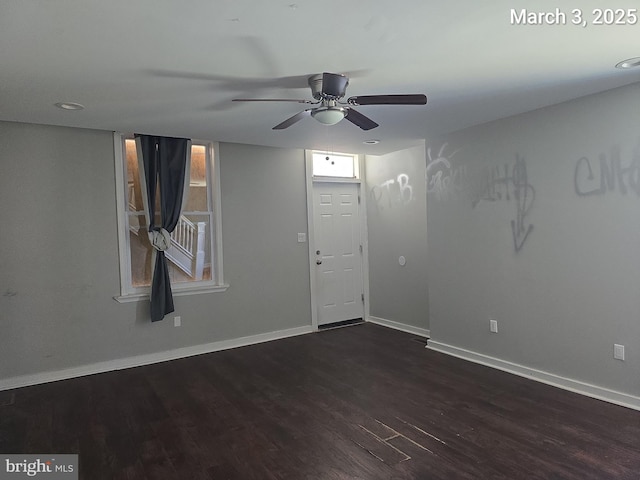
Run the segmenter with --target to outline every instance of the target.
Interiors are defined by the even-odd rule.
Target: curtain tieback
[[[161,251],[166,251],[171,245],[171,238],[169,232],[163,228],[159,230],[153,230],[148,232],[149,238],[151,244],[156,250]]]

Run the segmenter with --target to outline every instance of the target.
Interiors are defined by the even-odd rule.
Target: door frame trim
[[[313,331],[318,331],[318,322],[315,265],[316,257],[314,248],[315,242],[313,195],[313,188],[314,182],[331,183],[353,183],[359,186],[358,192],[360,199],[359,211],[360,223],[360,236],[363,248],[362,257],[362,281],[364,296],[363,321],[369,317],[369,276],[368,253],[368,237],[366,215],[367,208],[365,191],[364,172],[364,155],[358,153],[358,167],[357,178],[352,179],[325,177],[314,179],[313,174],[313,165],[312,150],[305,150],[305,167],[306,185],[308,248],[309,260],[309,271],[312,327]]]

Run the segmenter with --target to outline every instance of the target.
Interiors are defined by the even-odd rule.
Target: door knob
[[[323,264],[322,263],[322,261],[320,260],[316,260],[316,264],[319,265]]]

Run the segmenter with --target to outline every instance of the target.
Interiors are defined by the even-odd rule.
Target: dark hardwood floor
[[[427,350],[424,339],[369,323],[164,363],[14,390],[0,393],[0,453],[79,453],[81,479],[183,479],[187,480],[360,479],[365,480],[428,479],[640,479],[640,412],[595,400]]]

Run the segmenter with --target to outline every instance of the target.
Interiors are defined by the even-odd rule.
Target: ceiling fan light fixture
[[[311,113],[312,117],[322,124],[329,125],[333,125],[339,122],[345,117],[346,113],[345,109],[340,107],[319,107],[321,108],[314,109]]]

